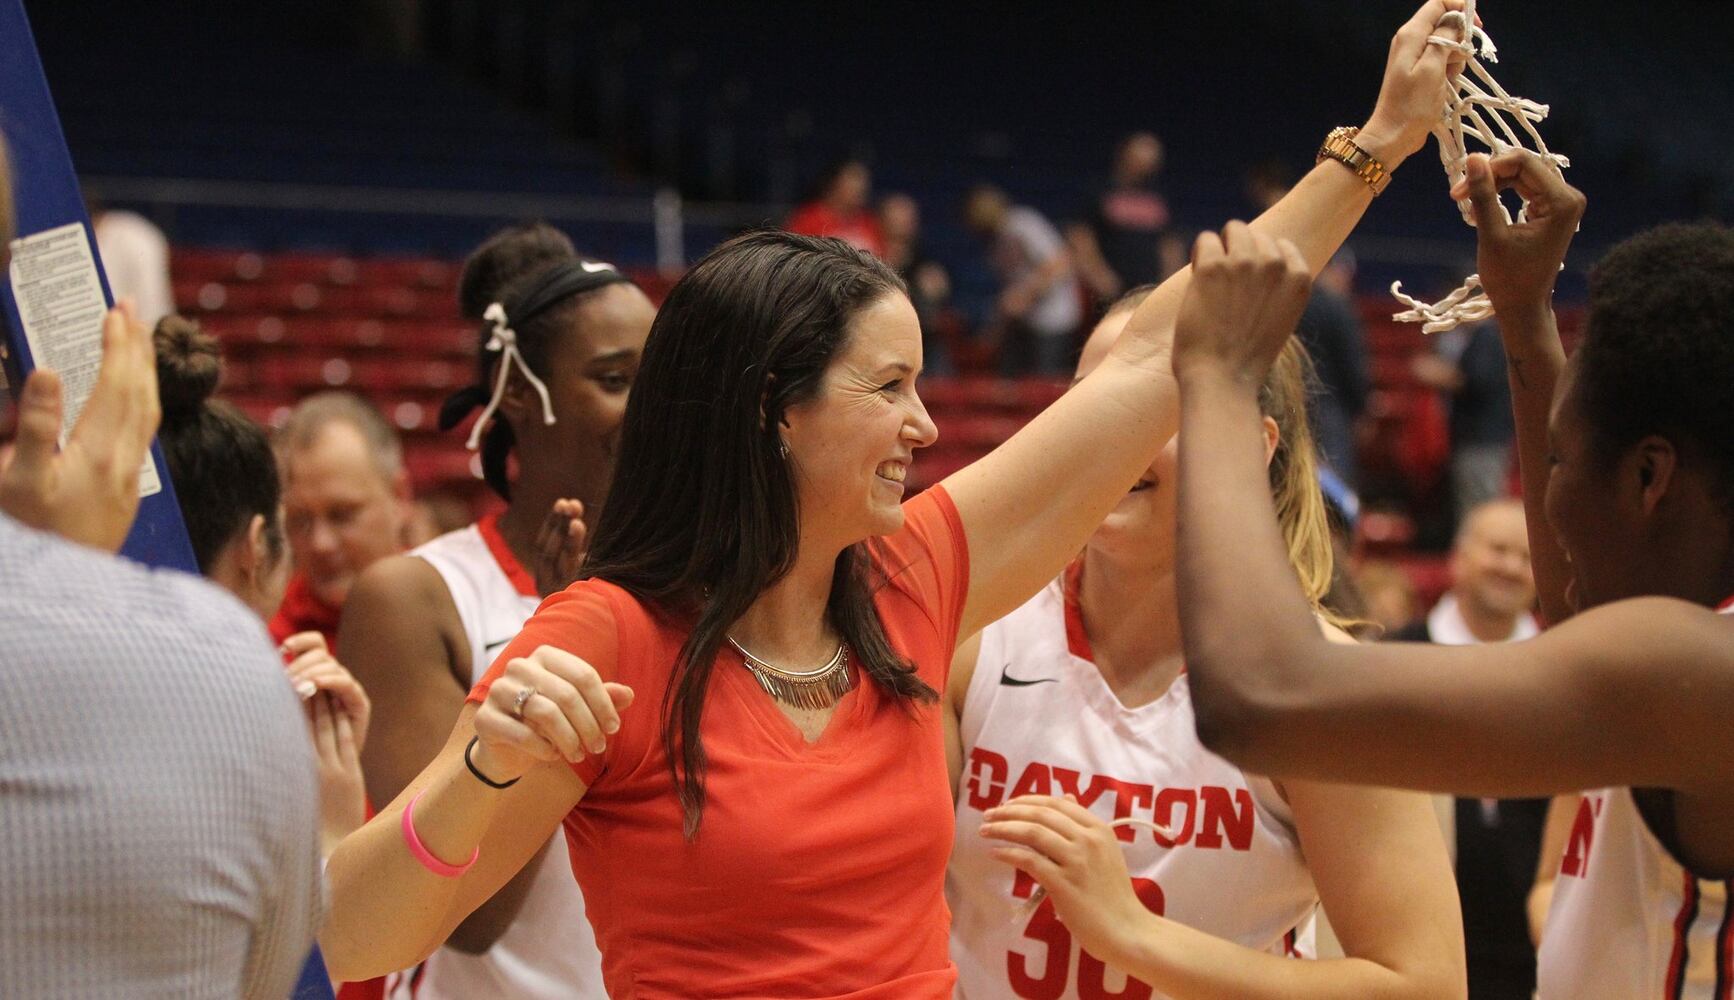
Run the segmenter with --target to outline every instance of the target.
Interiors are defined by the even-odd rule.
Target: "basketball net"
[[[1497,62],[1497,49],[1488,34],[1475,24],[1475,0],[1467,0],[1464,11],[1449,11],[1439,20],[1439,27],[1457,26],[1462,35],[1462,42],[1437,33],[1427,39],[1428,44],[1456,50],[1467,56],[1467,64],[1452,84],[1453,92],[1433,133],[1451,188],[1466,179],[1467,140],[1474,140],[1495,156],[1515,148],[1527,148],[1519,129],[1533,142],[1534,151],[1561,168],[1569,166],[1568,158],[1550,151],[1534,124],[1546,119],[1550,106],[1508,94],[1483,64]],[[1401,281],[1392,282],[1392,295],[1409,309],[1394,315],[1396,321],[1421,323],[1424,334],[1448,331],[1463,323],[1479,322],[1494,316],[1494,308],[1481,287],[1479,274],[1470,274],[1460,287],[1436,303],[1426,303],[1403,292]],[[1466,197],[1457,203],[1464,222],[1475,226],[1471,201]],[[1497,206],[1507,223],[1513,221],[1503,202]],[[1517,222],[1526,221],[1527,202],[1518,211]]]

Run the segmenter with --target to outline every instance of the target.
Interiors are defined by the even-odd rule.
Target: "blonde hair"
[[[1334,551],[1327,507],[1318,480],[1318,460],[1307,412],[1308,394],[1314,378],[1311,360],[1300,341],[1292,337],[1274,362],[1259,392],[1260,412],[1274,420],[1278,429],[1277,443],[1268,466],[1269,484],[1290,562],[1309,601],[1328,623],[1345,628],[1352,624],[1324,604],[1333,582]]]
[[[1291,337],[1268,372],[1259,394],[1260,412],[1276,421],[1279,436],[1268,467],[1269,484],[1290,561],[1306,595],[1322,619],[1332,625],[1349,631],[1365,623],[1344,617],[1324,603],[1333,583],[1335,556],[1328,511],[1318,480],[1318,459],[1307,411],[1308,397],[1315,380],[1312,360],[1299,340]],[[1152,284],[1130,289],[1106,309],[1103,319],[1136,309],[1159,287]]]

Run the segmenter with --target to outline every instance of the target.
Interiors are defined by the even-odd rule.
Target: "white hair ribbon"
[[[1437,25],[1455,27],[1462,33],[1462,41],[1434,33],[1426,43],[1465,54],[1468,64],[1451,86],[1452,91],[1434,132],[1444,170],[1452,187],[1465,180],[1468,154],[1464,140],[1475,139],[1494,155],[1526,147],[1518,129],[1525,133],[1539,154],[1561,168],[1569,166],[1568,158],[1550,151],[1534,125],[1547,117],[1549,106],[1511,95],[1494,79],[1483,63],[1497,62],[1497,50],[1488,34],[1475,24],[1475,0],[1468,0],[1463,11],[1446,11]],[[1495,309],[1481,288],[1478,276],[1472,274],[1462,285],[1437,303],[1426,303],[1400,292],[1400,283],[1393,283],[1392,292],[1409,309],[1394,315],[1396,321],[1422,323],[1424,333],[1444,332],[1466,322],[1478,322],[1492,317]],[[1470,199],[1466,198],[1457,203],[1465,223],[1475,226]],[[1508,223],[1513,220],[1502,203],[1498,208]],[[1525,222],[1527,204],[1518,213],[1516,222]]]
[[[484,349],[501,354],[494,387],[490,400],[473,426],[466,447],[476,451],[490,421],[500,404],[514,363],[536,391],[543,403],[544,425],[553,425],[555,421],[549,392],[543,381],[531,370],[518,348],[515,331],[508,325],[508,317],[502,304],[496,302],[490,304],[483,313],[483,319],[492,324],[492,332]]]

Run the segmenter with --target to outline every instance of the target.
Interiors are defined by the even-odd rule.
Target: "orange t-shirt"
[[[949,916],[942,885],[954,830],[939,704],[900,705],[859,675],[818,741],[809,745],[726,645],[711,676],[701,731],[709,761],[706,807],[698,837],[688,843],[661,743],[660,705],[686,632],[612,583],[586,579],[546,601],[470,694],[478,702],[509,660],[545,644],[569,650],[637,694],[605,754],[574,766],[589,790],[564,822],[571,860],[603,955],[606,986],[614,1000],[714,997],[876,1000],[950,1000],[956,975],[948,956]],[[874,543],[876,559],[890,581],[873,598],[892,646],[936,692],[943,692],[967,588],[968,553],[955,507],[936,487],[906,503],[904,529]]]

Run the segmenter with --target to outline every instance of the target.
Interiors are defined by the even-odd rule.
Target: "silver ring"
[[[526,686],[517,693],[510,714],[516,719],[522,720],[524,708],[529,699],[535,696],[537,692],[533,687]]]

